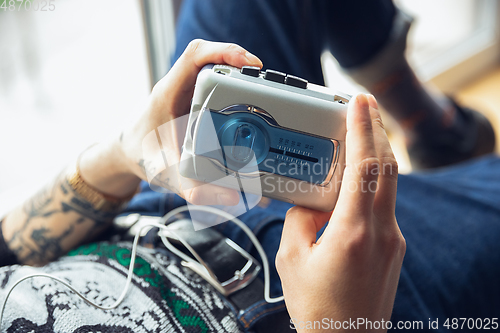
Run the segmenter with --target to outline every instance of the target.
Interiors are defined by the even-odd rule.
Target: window
[[[135,0],[54,0],[55,10],[43,12],[39,10],[0,11],[0,122],[2,126],[0,133],[0,149],[2,156],[0,167],[0,216],[52,178],[70,161],[74,160],[81,151],[94,142],[119,133],[134,116],[142,111],[150,91],[150,80],[140,3]]]

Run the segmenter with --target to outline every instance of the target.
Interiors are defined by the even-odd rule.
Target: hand
[[[233,205],[238,203],[239,197],[237,191],[205,183],[201,189],[202,183],[194,180],[182,177],[178,172],[181,150],[187,123],[187,117],[181,117],[188,114],[197,76],[202,67],[209,63],[231,65],[237,67],[241,67],[246,65],[262,67],[261,61],[241,47],[234,44],[207,42],[202,40],[193,40],[166,76],[159,81],[154,87],[146,110],[132,128],[124,132],[119,142],[114,145],[120,153],[113,155],[112,159],[119,162],[120,175],[120,179],[124,179],[124,174],[133,174],[135,179],[139,178],[148,181],[155,185],[175,192],[190,202],[196,204],[208,204]],[[108,194],[126,194],[124,182],[98,180],[94,176],[95,181],[89,180],[90,184]],[[147,147],[159,147],[155,151],[156,159],[143,158],[143,141],[149,136],[153,143]],[[81,167],[83,177],[93,178],[91,168]],[[113,190],[113,185],[121,182],[121,191]],[[161,138],[163,157],[158,144],[157,132]],[[136,182],[129,182],[128,192]],[[92,152],[88,152],[84,157],[91,158]],[[164,169],[166,159],[168,167]],[[106,180],[113,179],[109,175]]]
[[[342,322],[361,318],[375,321],[390,320],[406,245],[395,218],[395,209],[397,182],[397,164],[388,141],[374,97],[359,94],[349,103],[347,118],[346,157],[347,163],[338,201],[332,213],[319,212],[300,207],[293,207],[287,214],[276,264],[282,283],[286,305],[297,330],[305,329],[308,322],[321,321],[324,331],[333,331],[332,320]],[[316,234],[328,219],[329,223],[321,237],[316,242]],[[359,331],[370,331],[362,325]],[[349,330],[347,326],[338,331]]]

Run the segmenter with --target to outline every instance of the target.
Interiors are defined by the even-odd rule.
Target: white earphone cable
[[[56,276],[44,273],[34,273],[21,278],[14,283],[10,288],[2,305],[0,313],[0,331],[1,329],[4,312],[8,299],[15,287],[25,280],[36,277],[44,277],[52,279],[62,284],[71,290],[79,297],[89,304],[97,308],[104,310],[111,310],[119,306],[125,298],[131,283],[139,238],[144,229],[152,227],[157,227],[175,235],[165,224],[171,217],[179,213],[192,210],[209,212],[223,217],[239,226],[248,236],[256,248],[262,260],[264,272],[264,297],[267,303],[274,303],[284,300],[283,296],[272,298],[270,296],[270,288],[269,263],[266,255],[260,243],[253,232],[241,220],[222,210],[213,207],[205,206],[182,206],[172,210],[161,218],[160,222],[152,222],[144,224],[134,237],[131,253],[131,258],[128,270],[127,279],[122,292],[118,299],[111,306],[102,306],[95,303],[84,296],[68,283],[61,278]],[[161,236],[163,242],[168,249],[183,259],[192,262],[193,259],[176,249],[168,240],[165,236]],[[186,246],[187,243],[181,239],[178,239]],[[201,258],[196,258],[202,262]]]

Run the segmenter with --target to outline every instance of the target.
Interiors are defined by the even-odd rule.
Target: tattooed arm
[[[108,143],[98,144],[83,153],[79,163],[80,173],[84,181],[99,192],[118,198],[125,198],[135,191],[141,179],[148,180],[147,175],[154,175],[154,183],[181,195],[189,201],[196,204],[236,204],[239,199],[235,191],[207,184],[200,188],[198,182],[188,179],[184,179],[179,175],[177,166],[180,155],[180,146],[185,128],[177,125],[184,122],[173,122],[188,113],[197,75],[203,66],[210,63],[231,65],[236,67],[249,66],[262,66],[260,60],[239,46],[232,44],[206,42],[199,39],[190,43],[185,51],[166,76],[155,85],[146,108],[134,126],[124,132],[120,138]],[[15,253],[20,263],[39,265],[49,262],[79,244],[90,239],[110,224],[113,218],[119,212],[103,212],[92,208],[91,204],[75,192],[66,180],[67,173],[63,173],[50,185],[19,207],[8,214],[1,225],[5,241],[10,249]],[[155,161],[143,161],[142,147],[143,141],[149,133],[156,133],[158,141],[162,143],[162,155],[168,158],[167,169],[161,170]],[[159,126],[169,129],[159,140],[157,129]]]
[[[59,175],[53,182],[29,199],[25,203],[8,214],[1,225],[5,242],[16,256],[19,263],[34,265],[42,265],[57,258],[72,248],[83,242],[90,240],[107,227],[120,211],[102,211],[94,209],[90,203],[76,192],[68,182],[68,176],[75,168],[68,168]],[[140,180],[137,176],[123,169],[120,156],[119,142],[115,143],[105,143],[94,146],[82,154],[79,165],[81,176],[87,184],[101,192],[117,198],[126,197],[135,191]]]

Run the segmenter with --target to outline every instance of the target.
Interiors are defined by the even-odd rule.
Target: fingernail
[[[372,108],[378,109],[378,102],[377,102],[375,97],[373,96],[375,95],[369,94],[367,95],[369,104]]]
[[[218,193],[217,196],[217,204],[220,205],[235,205],[233,196],[227,193]]]
[[[218,193],[220,194],[217,194],[217,200],[216,200],[218,205],[223,205],[225,203],[226,199],[225,200],[226,196],[226,195],[222,193]]]
[[[356,96],[356,101],[361,108],[368,108],[369,106],[369,104],[368,99],[366,95],[362,93],[361,93]]]
[[[262,63],[260,59],[258,57],[247,51],[245,54],[245,57],[253,64],[258,64],[262,65]]]

